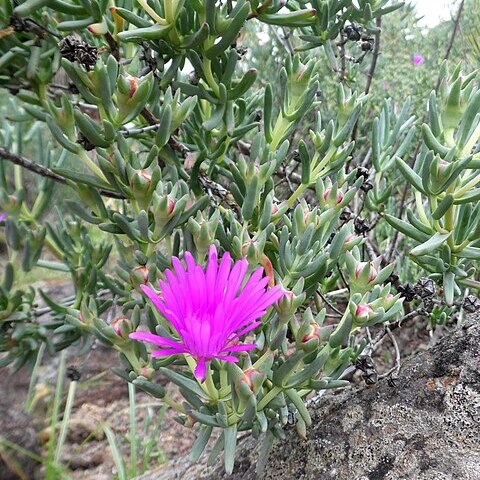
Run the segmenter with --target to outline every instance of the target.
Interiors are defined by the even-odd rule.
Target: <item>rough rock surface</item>
[[[233,475],[226,476],[221,464],[209,468],[204,464],[191,465],[187,459],[181,459],[163,468],[142,476],[141,480],[253,479],[350,480],[480,480],[480,318],[470,320],[455,333],[447,335],[428,351],[418,354],[403,365],[397,387],[390,387],[385,380],[373,387],[356,388],[323,397],[320,404],[311,409],[313,424],[308,433],[308,441],[301,441],[292,429],[285,441],[276,441],[263,475],[256,475],[257,445],[253,438],[240,442]]]

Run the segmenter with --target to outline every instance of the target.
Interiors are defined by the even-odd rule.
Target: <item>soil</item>
[[[62,462],[67,468],[61,480],[111,480],[117,472],[111,450],[102,428],[107,425],[113,432],[124,459],[130,459],[130,445],[128,437],[130,429],[128,387],[126,382],[111,371],[112,367],[122,368],[117,352],[96,342],[88,355],[79,358],[76,347],[67,348],[67,367],[74,367],[80,376],[77,386],[66,439],[61,456]],[[50,424],[50,411],[53,400],[59,357],[44,355],[34,393],[35,405],[31,415],[25,411],[31,373],[25,369],[15,373],[10,372],[5,368],[0,376],[0,439],[3,438],[45,458],[51,433]],[[141,440],[147,441],[156,422],[160,420],[160,427],[155,438],[151,459],[145,467],[151,469],[165,464],[174,458],[188,453],[195,438],[195,432],[175,422],[173,410],[163,410],[161,401],[137,389],[136,395],[137,411],[137,432]],[[40,480],[44,478],[44,466],[25,456],[19,455],[8,449],[3,452],[0,448],[0,480],[22,478],[22,474],[13,474],[4,464],[6,458],[18,462],[24,474],[23,478],[30,480]],[[57,284],[49,295],[59,299],[69,295],[68,287]],[[145,470],[142,464],[145,445],[140,445],[138,451],[138,475]],[[70,381],[67,377],[64,381],[64,402]],[[181,402],[181,396],[172,388],[171,396]]]

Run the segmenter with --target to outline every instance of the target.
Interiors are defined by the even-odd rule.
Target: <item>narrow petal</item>
[[[143,332],[137,332],[130,333],[129,338],[134,340],[148,342],[163,347],[169,347],[176,348],[183,345],[182,344],[173,340],[157,335],[151,333]]]
[[[257,327],[263,323],[261,321],[257,321],[252,323],[243,329],[236,333],[233,339],[238,338],[244,335]]]
[[[189,273],[193,271],[196,265],[194,258],[191,253],[187,251],[184,255],[184,259],[187,265],[187,272]]]
[[[172,350],[174,349],[160,349],[151,352],[151,356],[155,358],[158,357],[165,357],[185,353],[185,349]]]
[[[179,258],[174,256],[173,258],[172,256],[172,265],[174,269],[176,275],[179,281],[182,281],[185,275],[185,271],[184,267]]]
[[[222,258],[217,276],[215,288],[215,301],[220,302],[224,295],[225,289],[229,275],[231,266],[231,259],[230,255],[227,251]]]
[[[230,275],[225,294],[225,303],[228,304],[235,298],[242,283],[246,273],[248,269],[248,262],[245,258],[237,262],[236,262],[230,274]]]
[[[254,349],[257,348],[256,344],[241,344],[239,345],[232,345],[225,348],[222,352],[222,353],[227,352],[238,352],[249,351]]]
[[[206,292],[206,297],[207,307],[209,310],[214,308],[214,304],[215,286],[217,276],[218,268],[218,260],[217,251],[215,245],[213,245],[210,247],[208,264],[206,270],[205,276]]]
[[[140,287],[145,295],[146,295],[159,311],[162,313],[164,312],[164,306],[160,299],[156,293],[153,289],[146,285],[141,285]]]
[[[197,365],[194,372],[195,377],[201,382],[205,381],[206,373],[206,361],[203,357],[198,360]]]
[[[214,358],[216,358],[220,360],[225,361],[232,363],[236,363],[238,362],[238,358],[234,356],[224,355],[219,355]]]

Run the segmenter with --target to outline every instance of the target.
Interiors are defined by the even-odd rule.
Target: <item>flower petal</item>
[[[129,338],[135,340],[147,342],[164,347],[168,346],[174,348],[178,347],[183,345],[182,344],[173,340],[157,335],[151,333],[143,332],[137,332],[130,333]]]
[[[185,353],[185,349],[172,350],[174,349],[160,349],[151,352],[151,356],[155,358],[158,357],[163,357]]]
[[[222,353],[227,352],[238,352],[249,351],[254,349],[257,348],[256,344],[240,344],[238,345],[232,345],[225,348],[224,349]]]
[[[236,363],[240,360],[238,358],[234,356],[224,355],[219,355],[214,358],[216,358],[220,360],[232,363]]]
[[[146,295],[159,311],[162,313],[164,312],[164,306],[160,299],[154,290],[150,287],[146,285],[140,285],[140,287],[145,295]]]
[[[194,372],[195,377],[201,382],[205,381],[206,373],[206,361],[203,357],[198,360],[197,365]]]

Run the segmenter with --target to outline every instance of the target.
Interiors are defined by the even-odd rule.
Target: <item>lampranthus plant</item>
[[[403,79],[396,75],[374,78],[387,59],[377,51],[389,30],[379,28],[402,5],[384,0],[264,0],[147,0],[89,1],[7,0],[0,3],[0,87],[12,94],[0,119],[0,202],[1,240],[6,242],[7,256],[0,261],[0,366],[11,365],[16,369],[35,363],[43,344],[53,354],[77,344],[86,352],[96,339],[120,353],[113,373],[177,411],[180,423],[199,432],[191,456],[198,460],[215,428],[220,430],[211,458],[223,451],[226,471],[233,470],[237,432],[242,431],[264,439],[263,456],[275,437],[284,439],[289,416],[294,411],[296,432],[304,439],[311,420],[306,404],[317,391],[349,385],[344,378],[363,353],[375,354],[374,340],[389,323],[402,322],[405,304],[410,302],[408,319],[429,314],[431,327],[479,307],[471,290],[480,290],[477,265],[480,255],[480,94],[477,76],[442,67],[438,92],[431,95],[423,128],[409,98],[400,110],[391,98],[380,105],[373,99],[395,94]],[[71,298],[55,299],[32,284],[32,269],[69,274],[73,290]],[[419,66],[435,59],[421,44],[404,51],[404,64],[419,79],[431,71]],[[426,274],[437,284],[427,297],[410,284]],[[158,378],[176,385],[184,401],[173,401]],[[26,183],[21,166],[45,177],[38,184]],[[262,42],[271,31],[278,42]]]
[[[239,343],[240,339],[262,323],[258,320],[266,313],[266,309],[272,305],[284,295],[281,285],[266,289],[271,277],[263,276],[263,268],[256,269],[245,284],[245,279],[249,265],[245,258],[236,262],[232,269],[230,253],[225,252],[219,266],[216,246],[212,245],[209,251],[209,259],[205,271],[197,264],[189,252],[185,252],[186,270],[177,257],[171,258],[175,274],[170,270],[165,271],[166,281],[160,280],[160,295],[150,287],[142,284],[142,290],[173,328],[174,338],[141,332],[130,333],[130,338],[154,344],[162,348],[151,353],[154,358],[182,354],[190,355],[196,362],[194,373],[197,379],[202,382],[205,378],[209,361],[216,359],[227,362],[239,362],[235,354],[257,348],[254,343]]]

